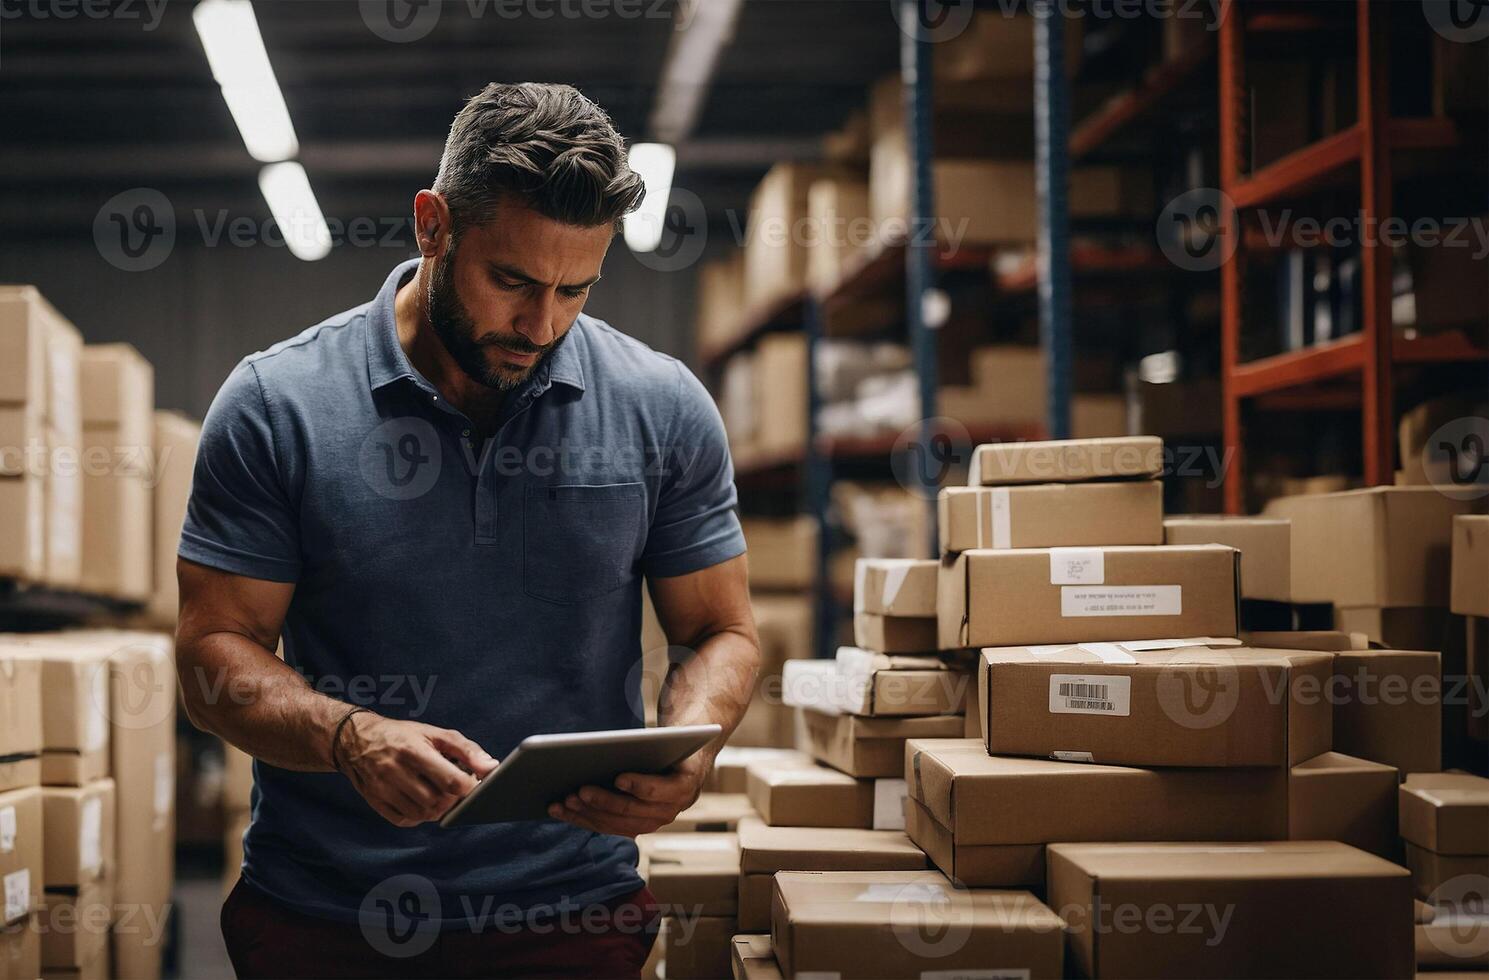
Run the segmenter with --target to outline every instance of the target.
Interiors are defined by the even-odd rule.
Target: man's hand
[[[711,762],[711,755],[705,759],[705,750],[681,762],[668,773],[657,775],[626,773],[618,776],[613,789],[590,786],[583,787],[560,804],[550,806],[550,816],[593,832],[631,837],[653,832],[670,823],[697,800]]]
[[[415,722],[390,719],[371,712],[358,712],[344,725],[336,751],[344,773],[373,809],[395,826],[411,827],[423,822],[437,820],[476,786],[478,779],[496,767],[497,761],[460,732]]]

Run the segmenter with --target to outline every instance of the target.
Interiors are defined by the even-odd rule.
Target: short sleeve
[[[734,476],[723,423],[713,401],[698,379],[679,362],[677,397],[669,441],[659,456],[665,463],[660,482],[659,497],[641,562],[644,573],[652,578],[672,577],[699,571],[745,553],[745,542],[736,510]]]
[[[178,553],[184,559],[227,572],[275,582],[296,582],[301,568],[298,521],[282,479],[275,437],[259,376],[251,361],[240,362],[219,391],[205,419],[193,477],[192,488]]]

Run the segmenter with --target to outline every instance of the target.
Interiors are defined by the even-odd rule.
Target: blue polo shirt
[[[179,554],[185,559],[242,576],[296,585],[283,628],[284,659],[322,692],[381,713],[459,730],[500,759],[529,734],[641,727],[641,577],[678,577],[744,553],[724,427],[708,393],[684,365],[588,316],[580,315],[565,339],[505,401],[496,435],[483,448],[469,420],[415,370],[397,341],[394,294],[417,270],[418,260],[397,266],[374,300],[242,361],[225,382],[206,417]],[[291,772],[259,761],[242,873],[248,881],[284,904],[309,914],[354,922],[364,902],[394,876],[420,875],[438,898],[433,918],[450,928],[469,924],[474,909],[546,907],[605,901],[640,887],[634,842],[548,820],[445,830],[432,823],[405,830],[383,821],[341,774]]]

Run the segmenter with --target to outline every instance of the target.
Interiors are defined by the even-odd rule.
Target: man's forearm
[[[756,642],[743,632],[726,630],[712,635],[702,642],[692,656],[671,668],[661,694],[658,714],[660,724],[669,726],[715,723],[723,726],[723,734],[705,751],[710,762],[743,717],[753,694],[760,658]]]
[[[337,725],[352,706],[314,691],[300,674],[253,640],[239,633],[216,632],[183,643],[178,651],[183,695],[191,720],[251,755],[279,768],[312,772],[332,770],[331,741]]]

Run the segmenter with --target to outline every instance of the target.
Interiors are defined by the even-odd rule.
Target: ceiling
[[[254,0],[259,24],[299,138],[302,160],[327,217],[402,217],[414,191],[431,182],[445,132],[461,101],[491,80],[562,81],[575,84],[606,108],[627,139],[643,139],[679,7],[678,0],[445,0],[421,11],[402,41],[387,40],[386,0]],[[86,236],[104,200],[141,185],[162,190],[178,210],[268,216],[255,182],[259,166],[246,152],[214,82],[191,21],[192,0],[0,0],[0,228],[25,229],[27,236]],[[771,160],[814,153],[818,138],[863,104],[868,84],[897,65],[899,37],[888,0],[745,0],[732,42],[721,58],[692,140],[680,146],[676,184],[700,195],[714,220],[745,203],[749,191]]]

